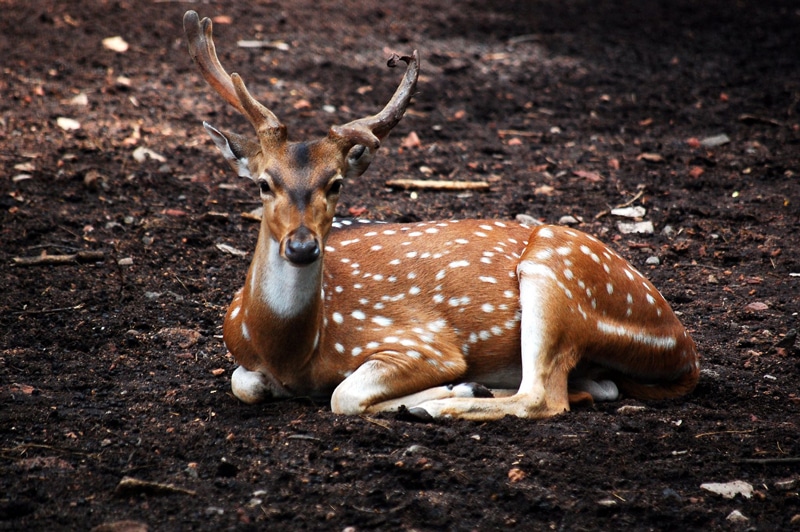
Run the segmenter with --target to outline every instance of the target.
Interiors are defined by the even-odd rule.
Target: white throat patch
[[[260,278],[252,280],[251,290],[255,289],[257,284],[261,299],[278,318],[291,318],[299,314],[311,304],[320,294],[319,286],[320,282],[322,259],[308,266],[298,267],[291,264],[280,256],[278,243],[270,238],[266,259],[264,263],[259,264]]]

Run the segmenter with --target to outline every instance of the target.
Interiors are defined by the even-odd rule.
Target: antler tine
[[[345,144],[348,149],[354,145],[363,145],[374,151],[379,147],[382,139],[386,137],[403,116],[410,102],[415,90],[419,72],[419,56],[418,51],[414,50],[411,56],[393,56],[388,63],[389,68],[396,66],[398,60],[405,61],[408,65],[403,79],[391,99],[381,112],[375,115],[359,119],[340,126],[332,126],[330,130],[330,136]]]
[[[185,13],[183,21],[185,33],[187,37],[190,55],[200,70],[204,78],[212,87],[218,93],[229,103],[243,114],[246,114],[242,105],[236,93],[230,76],[219,63],[212,37],[212,21],[207,18],[200,20],[198,15],[194,10],[190,10]]]
[[[247,90],[240,76],[236,73],[229,75],[221,65],[217,56],[212,34],[213,26],[212,21],[208,18],[199,19],[198,13],[190,9],[184,16],[184,29],[187,37],[190,55],[198,66],[204,78],[219,95],[250,120],[259,135],[266,134],[273,135],[277,134],[285,136],[285,128],[271,111],[254,99]]]

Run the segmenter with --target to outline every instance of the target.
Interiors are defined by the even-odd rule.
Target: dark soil
[[[793,1],[544,1],[222,2],[0,0],[0,504],[0,530],[82,530],[127,519],[153,530],[238,529],[522,530],[800,528],[800,342],[795,344],[800,298],[800,11]],[[206,137],[201,120],[249,134],[251,127],[207,87],[191,63],[182,32],[182,14],[189,8],[216,19],[215,36],[222,63],[243,75],[253,92],[283,119],[294,138],[325,134],[328,126],[373,113],[387,101],[402,73],[383,66],[391,51],[421,50],[423,72],[415,102],[363,179],[347,184],[339,212],[386,220],[480,217],[511,219],[521,212],[552,223],[570,214],[647,273],[686,323],[702,351],[703,374],[697,390],[685,399],[644,404],[629,399],[574,411],[546,421],[410,423],[388,415],[371,418],[334,416],[327,405],[301,399],[247,407],[230,395],[231,362],[219,336],[226,306],[244,278],[250,258],[225,253],[219,243],[252,253],[258,225],[240,215],[258,206],[256,185],[237,180]],[[385,187],[387,178],[424,177],[491,181],[491,192],[468,194],[394,191]],[[654,234],[622,234],[608,208],[636,200],[655,227]],[[103,256],[56,265],[24,266],[13,258],[101,251]],[[751,483],[754,496],[726,499],[700,488],[701,483],[736,481]],[[243,39],[282,41],[289,50],[237,48]],[[105,49],[100,41],[119,34],[131,45],[124,54]],[[137,162],[132,153],[143,146],[164,157]],[[65,130],[56,123],[60,116],[80,121],[80,130]],[[698,142],[722,133],[730,142],[708,147]],[[401,142],[413,130],[423,146],[403,148]],[[125,476],[156,484],[117,487]],[[736,509],[749,521],[741,524],[727,518]]]

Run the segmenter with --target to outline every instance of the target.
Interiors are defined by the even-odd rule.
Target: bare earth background
[[[800,307],[800,13],[797,2],[528,0],[441,2],[432,0],[245,2],[0,0],[0,530],[122,530],[119,520],[133,521],[131,530],[392,529],[442,530],[541,529],[799,529],[800,520],[800,352],[794,338]],[[682,400],[643,404],[627,399],[542,421],[408,423],[390,416],[344,417],[331,414],[328,406],[301,399],[253,407],[241,406],[228,391],[233,364],[220,340],[223,313],[234,291],[242,284],[256,236],[257,225],[240,215],[257,207],[257,188],[233,176],[202,131],[201,120],[249,133],[249,126],[207,88],[190,62],[180,22],[186,8],[216,18],[215,35],[223,65],[242,74],[253,92],[287,123],[294,138],[324,134],[328,126],[372,113],[386,102],[402,73],[383,66],[391,51],[421,50],[423,72],[415,102],[363,179],[347,184],[339,213],[395,221],[478,216],[510,220],[521,212],[551,223],[572,215],[580,228],[603,238],[649,276],[684,319],[703,353],[703,379],[694,394]],[[384,186],[388,178],[489,180],[491,192],[467,194],[395,191]],[[654,234],[623,234],[608,208],[633,201],[655,227]],[[699,487],[704,483],[737,481],[753,485],[753,496],[727,499]],[[62,265],[21,266],[13,258],[82,254]],[[102,40],[117,35],[130,45],[123,53],[104,48]],[[239,48],[239,40],[265,41],[270,47]],[[249,253],[241,258],[220,243]]]

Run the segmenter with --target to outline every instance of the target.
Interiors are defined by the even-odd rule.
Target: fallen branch
[[[488,191],[490,187],[489,183],[485,181],[476,181],[472,182],[462,181],[436,180],[396,179],[398,180],[391,180],[386,182],[386,186],[393,188],[430,190],[435,191],[462,191],[467,190]]]
[[[105,253],[102,251],[81,251],[73,254],[63,255],[49,255],[45,254],[32,257],[13,257],[14,263],[23,266],[50,265],[57,265],[78,263],[93,262],[101,261],[105,259]]]
[[[752,459],[741,459],[740,462],[748,464],[769,465],[781,465],[796,464],[800,463],[800,457],[788,457],[786,458],[774,458]]]

